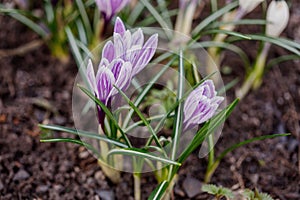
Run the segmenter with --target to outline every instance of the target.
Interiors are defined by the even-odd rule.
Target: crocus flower
[[[142,30],[139,29],[131,35],[130,30],[126,30],[124,25],[120,18],[117,18],[114,29],[113,41],[108,41],[105,45],[102,52],[102,57],[96,75],[94,71],[92,62],[90,60],[87,67],[86,74],[89,84],[95,95],[98,99],[108,107],[110,106],[112,99],[119,92],[113,85],[124,91],[128,88],[133,77],[147,65],[153,57],[157,47],[158,39],[157,34],[151,36],[144,45],[144,36]],[[100,107],[97,106],[99,123],[103,126],[105,114],[101,111]]]
[[[207,80],[190,93],[186,100],[184,104],[184,117],[183,124],[184,130],[187,130],[192,128],[195,126],[207,121],[208,120],[212,117],[213,117],[216,112],[217,109],[224,99],[223,97],[217,95],[214,84],[212,80]]]
[[[121,59],[132,64],[132,76],[133,76],[140,72],[150,61],[154,55],[157,48],[158,42],[158,35],[156,34],[152,35],[144,44],[144,36],[143,32],[140,28],[132,34],[129,30],[126,29],[122,20],[118,17],[116,20],[114,28],[113,41],[107,42],[103,49],[102,55],[102,59],[107,59],[108,63],[115,59]]]
[[[268,24],[266,26],[266,34],[270,36],[277,37],[281,34],[281,33],[286,27],[288,23],[289,19],[289,9],[287,4],[286,1],[282,0],[283,1],[275,1],[273,0],[270,4],[268,8],[267,13],[266,19],[268,22]]]
[[[111,19],[115,14],[119,12],[128,4],[130,0],[96,0],[96,5],[97,3],[98,8],[104,17],[106,21],[112,20]]]

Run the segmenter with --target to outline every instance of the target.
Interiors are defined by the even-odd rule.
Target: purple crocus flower
[[[103,50],[102,54],[102,58],[106,58],[110,62],[115,59],[121,59],[132,64],[132,76],[133,76],[140,72],[150,61],[154,55],[157,48],[158,42],[158,34],[152,35],[144,44],[144,36],[143,32],[140,28],[132,34],[129,30],[126,29],[122,20],[118,17],[116,20],[114,28],[113,40],[106,43]]]
[[[97,98],[103,103],[107,106],[110,107],[111,100],[118,92],[114,85],[120,89],[125,90],[128,86],[131,80],[131,75],[132,67],[131,63],[122,61],[121,59],[116,59],[109,63],[106,59],[105,59],[100,62],[96,76],[95,75],[92,62],[93,61],[89,60],[86,72],[87,78],[92,90]],[[105,114],[102,112],[100,107],[97,107],[99,124],[101,124],[103,129]]]
[[[112,20],[111,19],[115,14],[119,12],[128,4],[130,0],[96,0],[96,3],[99,9],[106,21]]]
[[[184,130],[187,130],[192,128],[208,120],[212,117],[213,117],[216,112],[217,109],[224,99],[223,97],[217,95],[214,84],[212,80],[206,80],[194,90],[190,93],[185,102],[184,107],[184,119],[183,124]]]
[[[114,30],[113,41],[108,41],[105,45],[102,52],[102,56],[96,76],[90,59],[89,61],[86,72],[87,79],[96,97],[108,107],[110,107],[112,98],[118,94],[118,90],[113,85],[124,91],[128,88],[133,77],[145,67],[150,61],[154,55],[157,47],[158,39],[157,34],[151,36],[144,45],[144,36],[141,28],[131,35],[130,30],[126,30],[124,25],[120,18],[117,18]],[[105,114],[102,112],[100,107],[97,107],[99,122],[103,128]]]

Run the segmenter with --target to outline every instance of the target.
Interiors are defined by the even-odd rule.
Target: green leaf
[[[89,18],[88,17],[84,3],[80,0],[76,0],[76,3],[79,10],[80,15],[82,19],[85,29],[86,32],[88,37],[89,37],[93,36],[93,33]],[[90,37],[89,39],[91,39]]]
[[[267,65],[267,68],[270,68],[282,62],[290,61],[291,60],[300,60],[300,57],[297,55],[282,55],[284,56],[277,57],[269,61]]]
[[[217,28],[221,26],[228,25],[266,25],[267,23],[267,21],[266,20],[258,19],[241,19],[237,21],[229,21],[225,22],[223,21],[219,21],[212,23],[213,24],[208,27],[209,28]]]
[[[114,155],[117,154],[132,156],[134,156],[139,157],[156,161],[162,162],[168,164],[179,166],[181,165],[181,164],[175,161],[167,159],[168,158],[163,158],[157,155],[150,152],[148,152],[142,149],[134,148],[130,148],[126,149],[113,149],[108,152],[108,156]]]
[[[197,35],[206,27],[210,24],[215,21],[220,17],[231,10],[235,8],[239,5],[238,1],[234,1],[234,2],[228,4],[224,7],[215,12],[206,18],[199,24],[196,26],[192,32],[193,38],[196,34]]]
[[[251,40],[252,38],[250,36],[243,34],[233,31],[218,29],[214,29],[212,30],[208,30],[201,33],[201,35],[204,35],[217,34],[215,33],[222,34],[230,35],[234,36],[239,37],[242,39]]]
[[[179,63],[179,71],[178,82],[177,99],[176,101],[178,104],[177,110],[175,112],[174,124],[173,125],[172,144],[171,159],[174,160],[176,159],[176,156],[179,143],[180,137],[182,131],[183,117],[183,101],[179,102],[183,97],[184,96],[184,92],[185,84],[184,86],[185,81],[184,64],[183,58],[183,54],[182,50],[180,50]],[[171,181],[172,171],[173,170],[172,165],[169,171],[169,179],[167,180]]]
[[[272,138],[288,136],[291,135],[288,133],[286,134],[280,134],[266,135],[253,138],[243,141],[237,144],[235,144],[225,150],[217,157],[216,162],[220,161],[221,160],[230,152],[240,147],[256,141],[259,141],[267,139],[272,139]]]
[[[114,85],[114,86],[126,101],[129,105],[139,117],[147,127],[149,131],[154,139],[156,143],[156,145],[162,149],[162,145],[161,145],[157,136],[155,132],[150,124],[143,114],[134,104],[127,96],[124,92]]]
[[[233,193],[230,189],[222,187],[223,186],[218,186],[211,184],[203,184],[201,189],[202,191],[213,195],[217,197],[217,198],[224,197],[229,198],[227,199],[232,199],[234,198],[234,194]]]
[[[71,134],[80,136],[95,139],[100,140],[114,145],[125,148],[127,148],[129,147],[125,144],[110,138],[109,138],[106,136],[101,135],[85,131],[83,131],[71,128],[61,126],[53,125],[49,125],[39,124],[39,126],[41,129],[45,129],[55,131],[57,131],[69,133]]]
[[[82,146],[84,146],[88,149],[90,150],[99,157],[100,157],[100,154],[99,153],[94,147],[87,143],[83,142],[79,140],[68,138],[54,138],[52,139],[41,139],[40,142],[48,142],[52,143],[61,142],[66,142],[78,144]]]
[[[0,13],[4,13],[9,15],[25,25],[31,29],[39,35],[44,39],[46,39],[48,37],[48,33],[38,24],[33,21],[24,15],[20,10],[14,9],[9,9],[3,8],[1,5],[0,9]]]
[[[141,104],[143,100],[153,86],[157,81],[166,71],[174,61],[175,59],[175,57],[174,57],[149,81],[149,83],[142,91],[138,96],[133,104],[137,107]],[[171,53],[166,53],[153,60],[153,63],[158,63],[164,60],[172,55]],[[123,123],[123,127],[127,127],[132,115],[134,111],[132,109],[127,115]]]
[[[300,56],[300,51],[297,49],[299,44],[296,43],[288,40],[287,39],[283,39],[271,37],[263,35],[259,35],[249,34],[247,35],[253,39],[251,40],[256,40],[260,41],[267,42],[277,45],[290,51],[299,56]],[[239,40],[241,39],[236,39]]]
[[[148,200],[158,200],[162,199],[163,196],[169,184],[168,182],[164,180],[164,181],[160,183],[150,195],[148,198]]]
[[[165,32],[169,39],[173,38],[172,37],[172,35],[170,31],[169,30],[171,29],[162,17],[152,5],[146,0],[140,0],[140,2],[144,4],[144,5],[149,11],[156,19],[159,24],[160,24],[163,29],[165,29]]]
[[[113,115],[107,107],[97,98],[88,90],[82,86],[78,85],[79,88],[91,99],[99,106],[100,106],[103,112],[105,112],[106,116],[110,119],[113,124],[120,132],[122,136],[125,141],[126,145],[127,145],[131,148],[132,146],[129,140],[123,130],[119,125],[117,121],[114,117]]]
[[[199,42],[192,44],[190,48],[199,48],[199,46],[203,48],[216,47],[220,48],[227,49],[235,53],[241,58],[244,63],[245,67],[248,68],[250,67],[250,63],[249,59],[247,55],[242,49],[235,45],[229,43],[223,42],[207,41],[203,41],[205,42]]]

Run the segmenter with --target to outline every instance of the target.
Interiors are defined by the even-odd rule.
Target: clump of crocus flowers
[[[102,56],[96,75],[94,71],[92,62],[90,59],[88,62],[86,73],[89,83],[96,97],[109,108],[110,108],[112,99],[118,92],[114,86],[124,91],[128,88],[133,77],[143,69],[150,61],[154,55],[158,44],[158,34],[153,35],[144,43],[144,35],[142,30],[140,29],[133,33],[126,29],[121,19],[117,17],[114,29],[113,40],[106,43],[102,52]],[[101,111],[101,107],[97,107],[99,124],[104,128],[104,123],[105,113]]]

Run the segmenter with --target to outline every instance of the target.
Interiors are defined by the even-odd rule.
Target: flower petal
[[[139,58],[136,63],[133,64],[133,75],[135,75],[141,71],[150,61],[154,55],[157,48],[158,42],[158,36],[157,34],[153,34],[148,40],[143,47],[140,53]]]
[[[96,80],[97,88],[99,96],[98,97],[103,103],[107,104],[108,100],[110,99],[110,96],[109,95],[112,89],[114,82],[115,84],[115,79],[113,73],[107,68],[99,68],[96,76]]]
[[[127,89],[130,84],[132,78],[131,73],[132,70],[132,66],[130,62],[124,62],[120,69],[119,75],[118,78],[115,83],[116,87],[124,91]],[[110,94],[110,96],[113,96],[117,94],[118,92],[116,88],[112,88],[112,90]]]
[[[114,38],[113,36],[114,42],[114,46],[115,58],[118,59],[124,59],[124,57],[126,54],[126,49],[124,47],[122,36],[118,33],[114,33]]]
[[[126,30],[125,26],[122,20],[118,17],[117,16],[115,23],[114,29],[114,33],[117,33],[121,35],[121,37]]]
[[[105,45],[103,49],[102,56],[102,58],[106,58],[109,62],[113,62],[111,61],[113,60],[115,56],[114,45],[112,42],[113,41],[108,41]]]
[[[89,84],[91,88],[89,88],[93,90],[93,92],[95,92],[97,96],[98,94],[98,92],[96,88],[96,82],[94,70],[93,65],[91,59],[90,60],[89,58],[88,63],[86,70],[86,74],[88,81]]]

